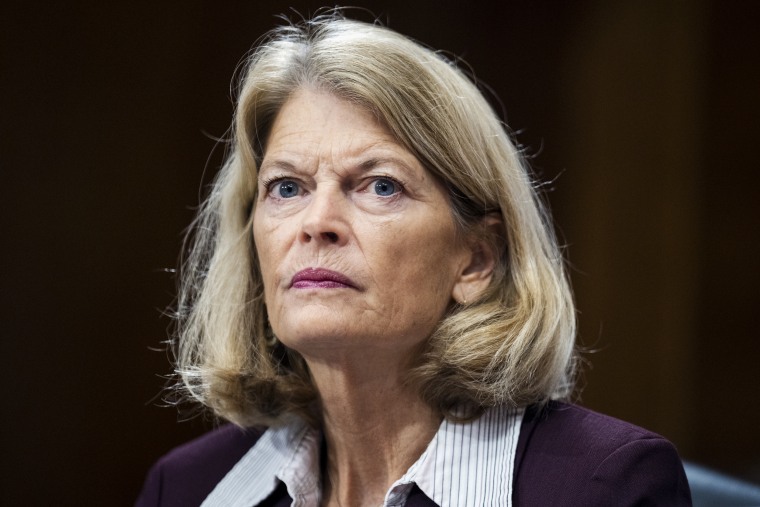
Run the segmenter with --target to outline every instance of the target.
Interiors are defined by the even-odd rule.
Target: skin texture
[[[260,169],[258,193],[254,211],[253,234],[263,277],[268,315],[275,334],[285,345],[304,355],[322,400],[329,463],[323,477],[325,505],[381,504],[386,490],[419,456],[437,430],[441,419],[402,383],[410,360],[453,302],[473,297],[489,283],[494,260],[476,240],[459,239],[445,189],[369,112],[324,91],[300,89],[286,102],[274,122]],[[327,269],[346,278],[337,284],[334,278],[293,282],[296,275],[310,269]],[[393,417],[401,408],[405,417]]]

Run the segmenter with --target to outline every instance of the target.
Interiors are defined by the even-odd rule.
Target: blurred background
[[[587,349],[580,403],[657,431],[675,442],[684,458],[760,483],[760,342],[756,320],[760,311],[760,181],[757,152],[760,141],[760,2],[729,0],[615,2],[599,1],[462,2],[352,1],[368,9],[391,28],[464,59],[502,101],[496,103],[543,181],[570,264],[579,310],[580,344]],[[225,135],[232,115],[231,76],[253,44],[284,13],[294,18],[316,12],[319,2],[278,1],[262,2],[4,2],[0,8],[0,224],[2,405],[0,503],[7,505],[131,505],[149,467],[162,453],[214,426],[207,417],[181,422],[175,408],[162,408],[158,395],[171,368],[162,344],[170,321],[161,312],[172,303],[175,281],[165,269],[176,267],[182,235],[225,151],[214,140]]]

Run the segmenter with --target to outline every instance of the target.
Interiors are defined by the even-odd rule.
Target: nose
[[[347,243],[350,228],[348,218],[348,212],[346,198],[340,190],[323,189],[325,190],[313,192],[311,201],[304,211],[304,216],[300,236],[300,240],[305,243],[317,242],[317,244],[342,246]]]

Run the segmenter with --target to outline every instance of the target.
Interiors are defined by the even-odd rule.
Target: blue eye
[[[374,190],[377,195],[384,196],[390,196],[398,191],[398,185],[393,181],[389,179],[385,178],[380,178],[374,181]]]
[[[299,187],[297,183],[291,180],[284,180],[277,184],[279,195],[284,198],[289,198],[297,196],[299,192]]]

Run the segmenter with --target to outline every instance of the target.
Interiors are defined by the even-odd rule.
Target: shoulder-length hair
[[[521,154],[478,88],[450,60],[384,27],[345,19],[338,13],[274,29],[249,57],[240,84],[230,153],[194,223],[189,236],[189,253],[181,269],[175,343],[176,369],[183,393],[212,409],[215,414],[243,426],[280,423],[293,414],[319,424],[319,398],[302,356],[280,344],[269,327],[251,222],[257,187],[257,171],[269,131],[277,113],[295,91],[306,86],[324,90],[373,112],[406,148],[447,187],[455,220],[461,232],[482,231],[499,254],[491,286],[474,301],[453,305],[430,337],[406,380],[432,408],[449,417],[474,417],[488,407],[503,404],[519,406],[567,396],[573,388],[575,357],[575,310],[562,259],[550,221]],[[499,214],[504,229],[498,233],[481,225],[488,214]]]

